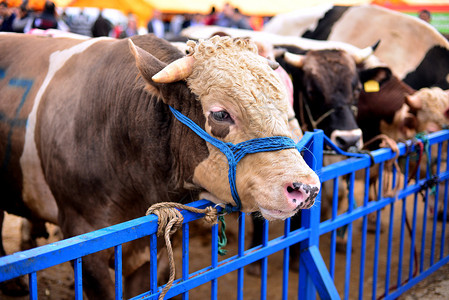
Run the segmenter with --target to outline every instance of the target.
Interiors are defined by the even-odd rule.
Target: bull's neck
[[[125,190],[132,189],[142,196],[146,202],[167,201],[181,201],[190,194],[184,187],[184,184],[192,181],[193,173],[197,164],[207,157],[207,148],[205,142],[189,129],[178,121],[169,110],[169,106],[156,97],[143,93],[131,99],[120,99],[120,105],[128,109],[110,111],[111,117],[109,121],[110,132],[105,134],[110,143],[108,149],[111,149],[111,166],[122,183]],[[201,107],[194,106],[183,103],[181,111],[203,127],[204,121]]]
[[[170,115],[171,122],[170,143],[170,148],[173,154],[173,164],[175,173],[176,185],[179,188],[183,186],[187,183],[188,185],[193,184],[193,174],[195,169],[202,161],[206,159],[209,154],[206,142],[193,131],[177,119],[166,105],[168,115]],[[185,102],[178,106],[174,107],[185,116],[204,129],[204,125],[206,121],[202,111],[201,103],[195,99],[193,102]]]

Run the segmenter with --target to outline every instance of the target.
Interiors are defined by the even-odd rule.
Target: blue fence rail
[[[247,228],[249,218],[240,212],[235,219],[237,235],[233,252],[224,258],[218,257],[218,225],[212,226],[209,244],[210,252],[201,259],[210,258],[210,263],[193,271],[190,227],[193,221],[201,219],[202,215],[184,211],[184,224],[182,230],[181,264],[177,266],[181,270],[181,274],[167,294],[166,299],[181,294],[185,300],[200,286],[210,282],[208,291],[210,299],[219,299],[221,294],[220,280],[228,274],[235,274],[236,281],[231,298],[242,299],[248,294],[245,281],[254,279],[245,274],[245,267],[254,262],[261,261],[261,274],[258,287],[261,300],[269,298],[271,290],[269,272],[274,273],[281,284],[272,288],[281,291],[275,299],[315,299],[317,294],[323,299],[394,299],[449,261],[449,248],[446,244],[447,230],[448,182],[449,172],[446,162],[449,131],[445,130],[426,136],[418,143],[399,144],[399,160],[400,170],[389,165],[396,155],[391,149],[383,148],[367,154],[344,157],[338,162],[322,167],[323,149],[328,143],[321,131],[306,134],[301,143],[306,161],[319,174],[321,181],[329,183],[332,190],[330,199],[319,196],[315,207],[301,212],[301,228],[292,231],[291,220],[286,220],[280,230],[281,223],[264,224],[263,243],[255,248],[247,249],[245,238],[251,232]],[[157,286],[157,216],[149,215],[120,224],[0,258],[0,282],[24,275],[29,277],[30,299],[38,299],[42,289],[38,282],[38,271],[67,262],[73,262],[74,299],[83,299],[82,261],[84,256],[113,247],[115,251],[115,265],[116,299],[123,299],[122,268],[122,244],[146,236],[150,236],[150,285],[147,292],[131,299],[157,299],[163,286]],[[298,244],[300,249],[299,273],[291,270],[292,262],[290,258],[291,247]],[[428,154],[434,153],[432,161],[423,156],[422,162],[428,162],[423,170],[415,161],[421,149],[426,149]],[[378,180],[375,186],[375,201],[369,201],[370,181],[375,172]],[[331,203],[331,215],[327,217],[321,214],[321,206],[325,201]],[[214,205],[208,201],[200,200],[189,205],[198,208]],[[385,182],[398,189],[394,195],[385,195]],[[281,266],[268,264],[275,255],[281,255]],[[227,285],[225,289],[228,296],[231,288]],[[428,214],[432,206],[434,215]],[[442,220],[437,219],[441,210]],[[343,245],[343,251],[339,249],[338,245]]]

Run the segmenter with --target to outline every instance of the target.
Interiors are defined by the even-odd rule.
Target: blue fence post
[[[310,228],[310,238],[300,244],[301,253],[312,246],[319,246],[319,241],[318,228],[319,224],[321,205],[321,194],[316,197],[314,206],[310,209],[301,211],[301,217],[302,227]],[[320,130],[316,130],[314,136],[306,147],[309,151],[304,151],[304,158],[306,162],[314,171],[322,169],[323,136],[324,132]],[[315,299],[316,291],[315,287],[303,259],[301,259],[300,263],[299,286],[299,291],[303,293],[301,299]]]
[[[316,292],[318,292],[321,299],[340,299],[332,279],[321,255],[319,251],[319,233],[321,202],[321,193],[316,198],[314,206],[310,209],[301,211],[301,226],[310,230],[309,238],[299,244],[301,248],[298,293],[298,299],[316,299]],[[307,164],[315,171],[321,170],[322,166],[322,162],[324,141],[324,134],[322,130],[315,130],[315,134],[311,140],[306,146],[308,150],[304,151],[304,158]]]

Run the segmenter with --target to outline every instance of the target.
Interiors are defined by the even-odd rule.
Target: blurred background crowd
[[[150,32],[159,37],[170,39],[179,35],[182,29],[192,26],[203,25],[216,25],[235,28],[254,30],[262,30],[264,24],[276,13],[275,11],[270,15],[243,13],[239,7],[228,2],[218,5],[208,7],[209,12],[184,13],[172,12],[168,9],[162,11],[155,7],[150,7],[148,3],[136,0],[126,2],[127,7],[114,7],[114,5],[108,5],[107,0],[100,1],[96,5],[96,1],[82,0],[77,0],[65,3],[66,0],[41,1],[31,0],[3,0],[0,4],[0,31],[27,33],[33,29],[47,29],[51,28],[91,37],[108,36],[118,38],[122,38]],[[430,11],[422,9],[414,15],[430,23],[437,22],[439,18],[433,18]],[[196,10],[191,4],[187,4],[190,12]],[[179,5],[169,0],[167,3],[174,6]],[[444,21],[449,28],[449,19]],[[75,3],[74,7],[70,6]]]
[[[226,2],[219,11],[215,6],[211,6],[209,14],[194,13],[172,14],[163,13],[157,9],[153,9],[151,18],[143,23],[139,24],[137,16],[132,13],[124,14],[114,9],[80,8],[76,7],[62,8],[57,7],[54,2],[46,1],[41,11],[30,8],[28,0],[24,0],[19,6],[11,6],[6,1],[0,2],[0,31],[26,33],[33,29],[57,29],[91,37],[108,36],[118,38],[122,38],[150,32],[161,38],[169,38],[178,36],[182,29],[192,26],[201,25],[216,25],[235,28],[254,30],[260,30],[269,17],[247,16],[242,13],[239,8]]]

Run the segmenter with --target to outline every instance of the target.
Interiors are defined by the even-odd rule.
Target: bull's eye
[[[233,122],[233,121],[229,113],[225,111],[215,111],[217,112],[212,112],[212,115],[213,119],[219,122]]]

